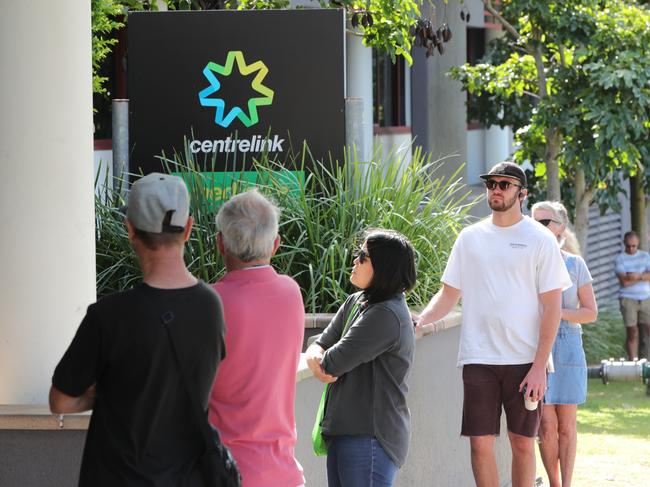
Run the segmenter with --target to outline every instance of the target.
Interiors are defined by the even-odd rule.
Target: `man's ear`
[[[219,253],[223,256],[225,256],[225,247],[223,243],[223,239],[222,234],[219,230],[216,235],[216,242]]]
[[[192,230],[193,224],[193,218],[190,216],[188,219],[184,232],[184,242],[188,241]]]
[[[281,241],[281,237],[278,235],[277,235],[274,241],[273,245],[273,249],[271,255],[271,257],[274,256],[278,249],[280,245]]]
[[[131,222],[127,219],[125,219],[125,224],[127,231],[128,236],[130,241],[132,242],[134,240],[135,236],[135,229]]]

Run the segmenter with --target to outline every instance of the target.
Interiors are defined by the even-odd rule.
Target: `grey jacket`
[[[339,378],[329,388],[322,425],[323,436],[358,435],[374,436],[394,462],[400,467],[405,463],[410,439],[410,413],[406,403],[407,382],[413,361],[415,346],[414,328],[404,295],[400,293],[385,301],[357,308],[345,337],[340,338],[348,315],[363,295],[359,292],[350,296],[338,311],[328,326],[316,341],[326,351],[322,363],[324,371]]]

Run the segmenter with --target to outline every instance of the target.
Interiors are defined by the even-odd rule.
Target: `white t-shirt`
[[[500,365],[513,365],[533,362],[538,345],[542,311],[539,294],[556,289],[568,289],[572,284],[556,239],[546,228],[528,217],[509,227],[494,226],[490,217],[462,230],[454,245],[442,278],[443,283],[461,290],[462,308],[462,322],[458,366],[474,363]]]

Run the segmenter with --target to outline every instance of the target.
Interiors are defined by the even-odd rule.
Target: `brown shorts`
[[[542,401],[539,402],[538,407],[535,411],[529,411],[525,409],[523,394],[518,390],[520,384],[528,372],[532,364],[514,365],[496,365],[468,364],[463,367],[464,399],[461,435],[468,436],[499,435],[500,431],[500,421],[502,405],[506,415],[508,430],[513,433],[528,437],[533,437],[537,436],[541,418],[542,406]]]

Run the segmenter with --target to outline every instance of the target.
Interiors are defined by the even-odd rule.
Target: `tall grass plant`
[[[377,153],[373,159],[380,162],[360,163],[349,157],[341,165],[313,161],[306,146],[300,154],[281,166],[267,156],[251,163],[259,175],[256,186],[282,208],[280,233],[283,242],[273,262],[278,271],[292,276],[301,286],[307,312],[333,312],[353,289],[349,281],[354,249],[361,243],[364,230],[375,227],[394,229],[404,234],[412,241],[417,253],[418,283],[409,296],[411,306],[422,306],[436,291],[451,247],[460,229],[468,223],[468,211],[473,202],[468,199],[469,193],[459,181],[458,172],[447,178],[437,178],[433,176],[443,161],[433,161],[416,148],[409,163],[394,153],[384,155]],[[202,167],[215,168],[215,159],[199,162],[187,148],[184,153],[162,158],[168,171],[180,174],[187,182],[192,202],[191,212],[196,224],[186,248],[186,261],[191,271],[206,282],[214,282],[224,273],[223,265],[215,244],[215,186],[214,171],[203,172]],[[123,216],[116,209],[122,202],[116,191],[101,191],[96,199],[97,215],[97,294],[102,295],[130,287],[141,277],[123,226]],[[297,180],[294,188],[287,188],[285,170],[304,171],[305,180]],[[240,183],[229,187],[234,193],[247,189],[251,184]],[[233,161],[228,170],[244,172],[244,164]],[[221,193],[229,189],[222,186]]]

